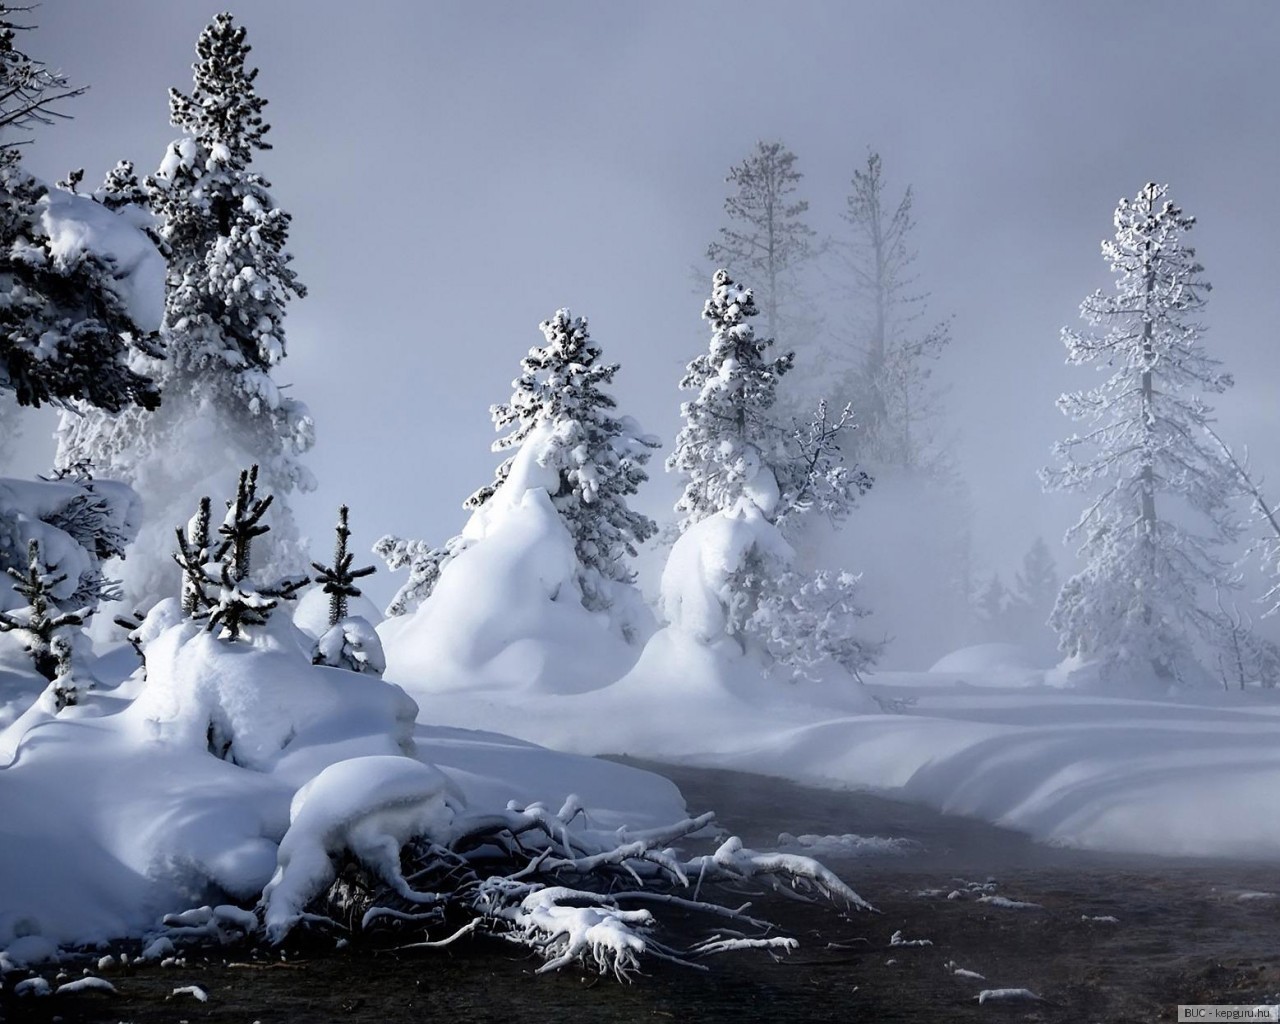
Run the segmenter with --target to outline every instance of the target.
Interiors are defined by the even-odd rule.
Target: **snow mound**
[[[413,891],[400,872],[400,849],[412,838],[422,837],[441,843],[448,842],[455,809],[461,805],[460,795],[440,769],[405,757],[369,756],[340,762],[327,767],[299,790],[292,800],[289,828],[280,842],[277,869],[264,893],[265,921],[268,937],[278,942],[302,917],[307,904],[331,884],[336,876],[335,858],[349,852],[407,899],[428,903],[436,897]]]
[[[301,784],[318,770],[317,755],[324,764],[359,754],[410,752],[417,706],[400,688],[379,682],[370,676],[309,664],[310,641],[281,617],[249,643],[229,643],[205,632],[200,626],[185,621],[164,631],[147,646],[147,683],[128,713],[143,735],[189,749],[206,750],[242,766],[262,771],[283,767]],[[147,620],[169,617],[170,602],[161,602]]]
[[[705,643],[724,637],[728,621],[728,610],[732,596],[729,584],[730,576],[742,567],[752,549],[777,556],[785,563],[793,557],[792,551],[775,526],[766,519],[757,504],[743,499],[732,509],[712,515],[689,527],[674,544],[663,573],[661,588],[661,611],[668,623]]]
[[[500,503],[500,497],[514,485],[509,479],[490,502],[476,513],[469,528],[476,541],[445,566],[432,594],[413,614],[385,620],[379,627],[387,659],[387,675],[430,703],[426,695],[455,689],[532,690],[548,693],[576,693],[605,686],[625,673],[639,653],[613,629],[608,614],[585,610],[576,578],[578,564],[571,538],[543,488],[526,490],[517,502]]]
[[[1023,646],[1007,643],[985,643],[964,648],[948,653],[928,668],[930,673],[972,677],[971,681],[992,685],[1034,685],[1044,682],[1044,666],[1036,666],[1033,654]]]

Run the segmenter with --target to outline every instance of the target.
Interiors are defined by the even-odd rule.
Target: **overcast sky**
[[[1274,2],[832,3],[463,3],[256,0],[233,11],[248,30],[275,149],[257,162],[292,215],[294,265],[311,294],[289,311],[289,356],[276,377],[312,406],[321,439],[310,460],[321,489],[295,501],[304,528],[325,538],[338,503],[349,502],[361,546],[388,530],[440,542],[463,523],[460,501],[491,474],[489,404],[506,399],[520,356],[541,339],[536,324],[562,305],[591,318],[592,334],[622,367],[615,390],[620,406],[670,443],[676,428],[681,368],[707,341],[689,271],[723,222],[724,174],[761,139],[782,139],[797,155],[815,227],[834,232],[853,168],[876,147],[892,187],[915,186],[920,275],[936,316],[954,315],[953,344],[942,365],[961,465],[975,493],[977,566],[1010,567],[1039,532],[1057,544],[1080,499],[1042,496],[1035,473],[1070,426],[1053,406],[1059,392],[1093,385],[1092,372],[1065,367],[1058,333],[1090,290],[1111,284],[1098,248],[1118,199],[1157,179],[1200,224],[1192,235],[1213,286],[1206,343],[1238,376],[1235,391],[1217,402],[1223,429],[1280,482],[1274,401],[1280,374],[1279,161],[1280,5]],[[189,88],[196,36],[222,5],[195,0],[46,0],[23,46],[91,91],[68,107],[75,121],[42,131],[25,153],[30,169],[51,181],[82,165],[94,183],[121,157],[153,171],[175,131],[167,124],[167,87]],[[36,469],[52,461],[43,418],[27,430],[28,459]],[[652,488],[644,503],[660,512],[675,490],[668,481]]]

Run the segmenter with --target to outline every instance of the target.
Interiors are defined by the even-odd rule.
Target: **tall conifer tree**
[[[305,295],[286,250],[290,216],[275,205],[266,180],[250,166],[257,153],[270,148],[263,113],[266,102],[256,91],[257,69],[249,68],[245,28],[236,26],[229,14],[219,14],[199,37],[192,92],[170,91],[171,122],[185,134],[171,144],[157,173],[146,181],[145,190],[169,255],[164,331],[168,360],[154,367],[165,393],[164,409],[154,415],[64,417],[60,434],[59,465],[89,464],[100,474],[131,482],[147,502],[147,519],[125,575],[127,598],[142,605],[173,589],[167,549],[171,523],[183,517],[191,492],[228,488],[243,463],[259,464],[263,485],[276,497],[273,528],[262,553],[274,573],[295,572],[306,565],[286,498],[293,490],[314,488],[314,478],[297,458],[314,444],[314,425],[304,405],[286,395],[272,377],[285,355],[284,315],[289,300]],[[126,172],[110,184],[113,197],[128,185]]]
[[[1166,684],[1198,681],[1205,677],[1193,638],[1213,643],[1217,632],[1209,601],[1238,585],[1223,547],[1238,537],[1239,527],[1227,504],[1236,489],[1233,472],[1204,433],[1212,415],[1202,396],[1224,392],[1233,381],[1202,347],[1200,319],[1210,287],[1186,235],[1196,221],[1169,200],[1167,186],[1149,183],[1132,199],[1122,199],[1114,213],[1115,235],[1101,246],[1116,280],[1114,296],[1097,291],[1082,304],[1081,316],[1101,333],[1062,332],[1070,365],[1101,363],[1113,371],[1098,388],[1062,395],[1061,411],[1087,428],[1055,446],[1063,464],[1044,473],[1049,489],[1088,492],[1090,503],[1067,537],[1078,542],[1086,566],[1063,585],[1050,620],[1066,652],[1100,662],[1102,673],[1112,679],[1128,674],[1152,677]]]

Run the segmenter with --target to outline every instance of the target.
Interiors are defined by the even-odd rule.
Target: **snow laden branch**
[[[575,796],[556,812],[539,803],[476,814],[465,813],[453,783],[436,767],[403,757],[371,756],[336,763],[307,784],[294,799],[290,827],[280,844],[276,874],[262,895],[256,937],[278,945],[302,928],[396,943],[402,948],[439,948],[468,936],[487,936],[527,949],[542,959],[541,972],[573,965],[626,979],[646,956],[690,965],[707,955],[741,949],[788,950],[795,941],[775,935],[769,923],[748,914],[750,903],[727,905],[710,894],[715,890],[774,892],[803,900],[826,899],[847,909],[875,910],[819,862],[799,855],[747,850],[737,837],[722,841],[710,854],[687,857],[679,849],[715,825],[710,812],[647,830],[593,828]],[[706,916],[720,929],[682,948],[656,916],[665,911],[683,920]],[[168,935],[175,940],[207,938],[184,919]]]

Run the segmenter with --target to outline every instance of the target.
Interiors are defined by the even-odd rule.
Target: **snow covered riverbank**
[[[644,664],[614,685],[568,697],[536,692],[427,692],[412,680],[401,680],[436,720],[469,728],[484,725],[556,748],[590,754],[619,753],[665,761],[744,770],[826,787],[868,789],[1023,831],[1047,842],[1118,852],[1267,859],[1280,853],[1280,705],[1272,691],[1223,692],[1120,698],[1045,685],[1045,673],[1020,666],[1009,650],[966,651],[929,672],[872,674],[864,687],[842,690],[802,684],[764,687],[745,670],[738,676],[709,670],[711,658],[673,655],[665,664]]]

